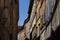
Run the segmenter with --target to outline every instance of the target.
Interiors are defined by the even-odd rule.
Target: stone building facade
[[[26,35],[26,38],[30,39],[30,32],[31,30],[30,30],[32,25],[31,26],[32,22],[33,22],[34,16],[35,15],[35,7],[32,8],[32,6],[36,6],[33,0],[30,1],[31,4],[30,5],[32,4],[32,6],[31,5],[29,9],[30,10],[28,13],[29,13],[29,15],[30,17],[28,17],[29,18],[29,21],[28,22],[25,22],[24,27],[25,27],[25,35]],[[30,15],[30,11],[32,12]],[[26,19],[26,21],[28,20]],[[31,9],[33,9],[31,10]],[[34,4],[33,4],[34,3]],[[33,14],[34,13],[34,14]]]
[[[18,40],[25,40],[25,29],[23,27],[20,32],[19,30],[18,36]]]
[[[0,0],[0,40],[17,40],[17,36],[18,24],[19,14],[19,10],[18,12],[19,9],[18,4],[18,0]]]
[[[28,12],[29,16],[28,17],[25,21],[24,28],[25,26],[25,31],[26,39],[33,40],[60,40],[60,33],[59,35],[60,31],[60,17],[59,19],[60,15],[60,7],[59,9],[60,5],[60,0],[32,0],[34,1],[30,0],[30,4]],[[55,38],[54,39],[54,37],[55,37]]]

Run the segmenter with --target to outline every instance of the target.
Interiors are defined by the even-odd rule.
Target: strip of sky
[[[29,0],[19,0],[19,18],[18,25],[21,26],[24,24],[24,20],[28,17],[28,12],[29,4]]]

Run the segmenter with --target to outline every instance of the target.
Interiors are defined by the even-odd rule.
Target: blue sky
[[[28,16],[28,12],[29,4],[29,0],[19,0],[19,18],[18,25],[21,26],[23,25],[24,21]]]

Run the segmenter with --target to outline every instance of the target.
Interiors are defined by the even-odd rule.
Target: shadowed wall
[[[18,0],[0,0],[0,40],[17,40],[17,32],[18,26],[17,28],[18,24],[18,20],[19,16],[18,13],[19,15],[18,11],[19,13],[18,8]]]

